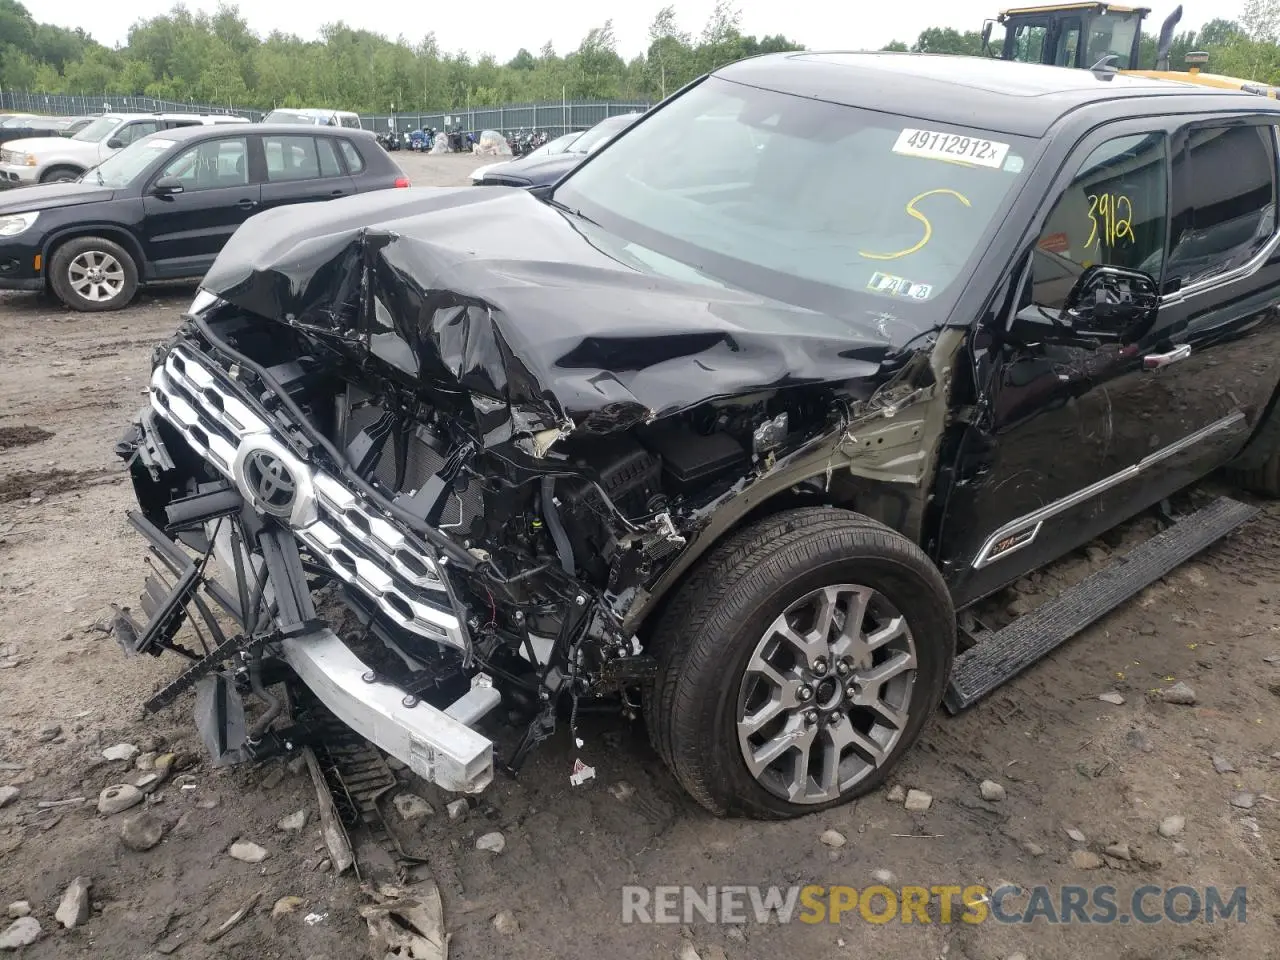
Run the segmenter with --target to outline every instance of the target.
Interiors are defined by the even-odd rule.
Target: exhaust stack
[[[1159,35],[1156,69],[1160,71],[1167,71],[1169,67],[1169,54],[1172,44],[1174,31],[1183,14],[1183,8],[1179,4],[1166,19],[1162,25]]]

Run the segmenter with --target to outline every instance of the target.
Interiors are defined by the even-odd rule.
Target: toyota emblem
[[[267,450],[255,450],[248,455],[244,463],[244,479],[258,506],[263,510],[276,516],[287,517],[291,514],[297,491],[296,480],[281,459]]]

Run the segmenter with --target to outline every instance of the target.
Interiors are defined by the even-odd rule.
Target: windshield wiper
[[[572,208],[553,198],[548,198],[547,203],[558,209],[595,226],[599,226],[599,224],[586,215],[579,209]]]

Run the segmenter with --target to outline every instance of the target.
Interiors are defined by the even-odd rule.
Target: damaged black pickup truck
[[[160,560],[137,615],[122,610],[116,630],[128,651],[185,655],[189,668],[147,705],[158,710],[194,687],[204,737],[220,759],[252,759],[296,745],[273,682],[290,676],[359,733],[448,791],[481,791],[494,775],[494,747],[479,722],[517,722],[509,768],[558,728],[578,735],[578,705],[592,702],[644,717],[654,746],[692,796],[715,814],[786,818],[841,802],[880,785],[941,702],[958,711],[1250,516],[1252,507],[1224,498],[1175,518],[1168,497],[1223,465],[1264,493],[1278,493],[1280,338],[1275,101],[1119,74],[946,57],[802,53],[745,60],[688,86],[550,190],[410,189],[265,212],[226,245],[176,334],[155,353],[148,403],[117,448],[132,470],[139,508],[131,517]],[[987,632],[964,612],[978,601],[1141,511],[1164,505],[1167,529],[1028,617]],[[242,698],[252,691],[269,707],[250,724]]]

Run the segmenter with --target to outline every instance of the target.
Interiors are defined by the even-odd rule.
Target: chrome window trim
[[[1276,222],[1271,237],[1255,256],[1244,264],[1226,273],[1196,282],[1170,294],[1161,296],[1158,302],[1158,308],[1177,305],[1190,298],[1251,276],[1264,266],[1280,245],[1280,179],[1276,175],[1280,172],[1273,168],[1273,182],[1275,202],[1277,206]],[[1273,118],[1272,122],[1257,125],[1269,127],[1272,136],[1273,158],[1280,162],[1280,142],[1277,128],[1280,118]],[[1167,206],[1172,207],[1172,195],[1167,200]],[[1172,156],[1168,160],[1172,170]],[[1166,249],[1165,257],[1171,252]],[[1164,266],[1162,262],[1161,270],[1163,275]],[[1166,219],[1170,216],[1166,210]]]
[[[1114,487],[1135,477],[1159,463],[1189,448],[1215,434],[1230,429],[1246,419],[1244,413],[1237,411],[1198,430],[1143,458],[1131,466],[1002,525],[986,539],[972,562],[972,569],[981,569],[1032,544],[1038,536],[1039,529],[1025,541],[1004,552],[991,555],[997,544],[1006,538],[1024,532],[1027,528],[1036,526]]]

